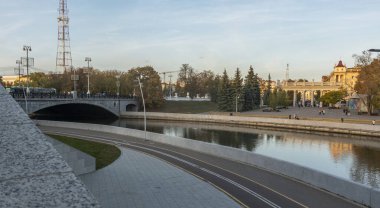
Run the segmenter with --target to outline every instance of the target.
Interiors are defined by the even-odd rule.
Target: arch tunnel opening
[[[63,104],[45,108],[35,112],[30,116],[34,119],[41,119],[56,120],[79,121],[86,121],[95,119],[97,120],[101,119],[108,120],[114,120],[118,118],[115,114],[101,107],[94,105],[74,103],[72,104]]]

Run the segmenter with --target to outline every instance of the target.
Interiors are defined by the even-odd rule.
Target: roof
[[[336,64],[336,67],[345,67],[345,64],[344,66],[342,60],[340,60],[337,66]]]

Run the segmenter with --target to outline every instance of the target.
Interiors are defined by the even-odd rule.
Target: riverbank
[[[324,132],[344,134],[376,137],[380,137],[380,125],[360,124],[346,123],[312,120],[299,120],[279,118],[258,117],[248,116],[211,115],[201,114],[181,114],[167,113],[147,112],[147,119],[162,120],[180,121],[195,122],[216,123],[225,124],[230,124],[246,126],[265,127],[280,129],[290,129],[308,131]],[[122,118],[143,118],[143,112],[126,112],[121,115]]]

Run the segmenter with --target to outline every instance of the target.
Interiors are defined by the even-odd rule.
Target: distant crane
[[[169,88],[170,91],[169,94],[170,92],[170,98],[172,93],[171,92],[172,88],[171,90],[171,78],[173,77],[172,73],[180,72],[180,70],[176,70],[178,71],[168,71],[159,73],[159,74],[163,74],[163,80],[164,86],[164,90],[166,90],[166,74],[169,74],[170,81],[169,86],[170,90]]]
[[[158,74],[163,74],[163,81],[166,85],[166,74],[172,74],[170,73],[180,72],[180,70],[176,70],[178,71],[171,71],[161,72]]]

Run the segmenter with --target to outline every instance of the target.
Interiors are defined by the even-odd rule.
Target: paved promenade
[[[98,171],[80,176],[82,180],[88,188],[95,196],[102,206],[106,208],[130,207],[169,208],[175,208],[179,207],[184,208],[204,207],[211,208],[213,207],[218,208],[226,207],[227,208],[240,207],[237,203],[213,186],[184,171],[158,159],[130,149],[121,148],[122,154],[119,159],[110,165]]]
[[[340,122],[340,119],[343,118],[348,121],[351,120],[351,122],[360,123],[366,123],[371,124],[371,120],[376,120],[376,124],[380,125],[380,116],[370,116],[365,114],[363,115],[359,115],[356,113],[351,113],[347,115],[343,112],[343,109],[330,109],[326,108],[308,107],[290,107],[287,109],[281,109],[280,112],[263,112],[260,108],[260,110],[251,111],[249,112],[239,113],[239,115],[255,116],[274,117],[274,118],[279,117],[288,118],[289,115],[294,116],[295,114],[301,119],[323,120],[330,121],[336,121]],[[325,110],[325,115],[321,115],[318,113],[322,110]]]

